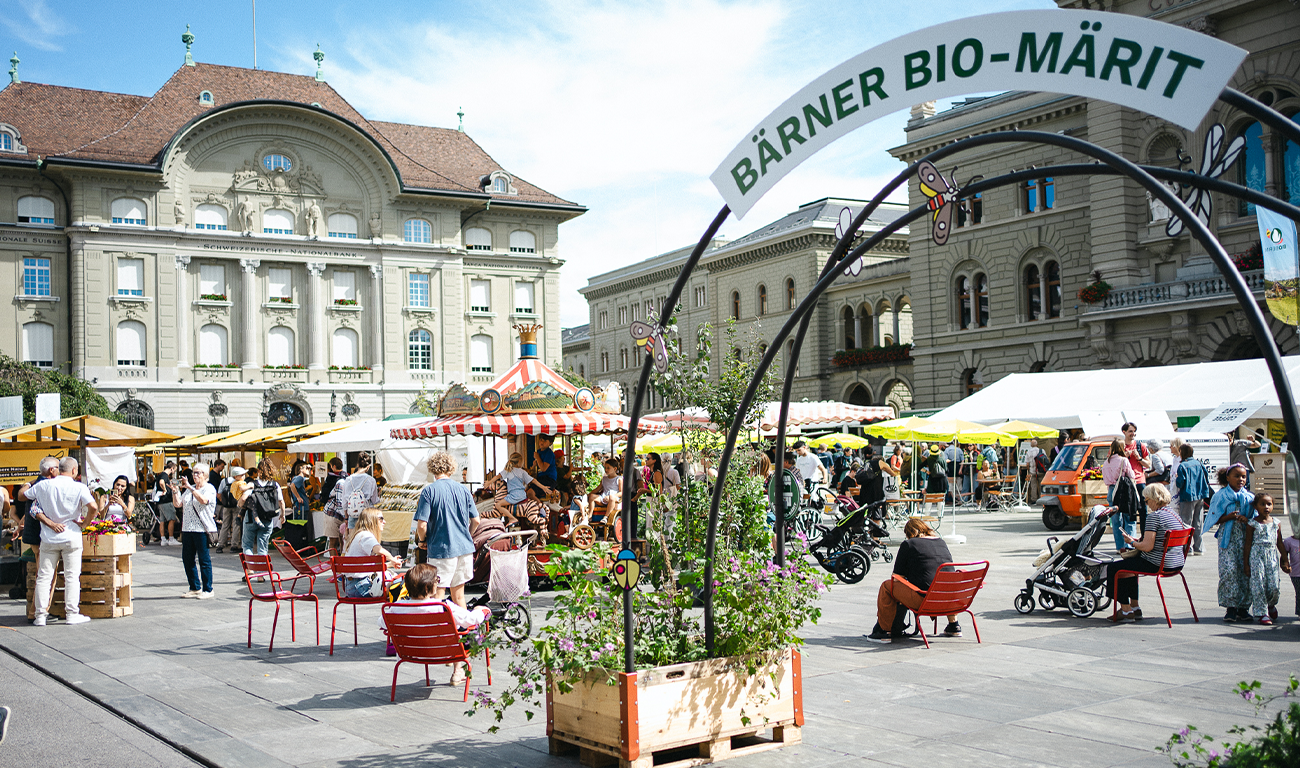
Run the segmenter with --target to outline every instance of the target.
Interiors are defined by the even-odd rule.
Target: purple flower
[[[565,637],[562,637],[557,640],[557,645],[563,652],[571,652],[575,650],[575,644],[569,639]]]

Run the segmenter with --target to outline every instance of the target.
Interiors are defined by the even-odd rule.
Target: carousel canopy
[[[514,326],[520,333],[521,351],[520,360],[483,392],[475,392],[460,384],[453,384],[439,401],[437,418],[417,421],[392,428],[391,435],[394,439],[418,440],[447,435],[534,435],[627,433],[631,420],[622,414],[621,393],[616,382],[595,390],[573,385],[537,358],[536,336],[541,325]],[[644,421],[638,425],[638,433],[663,432],[664,424]]]
[[[830,427],[879,421],[894,418],[893,408],[880,406],[858,406],[835,401],[816,401],[812,402],[790,402],[786,424],[787,428],[814,425]],[[647,419],[676,428],[687,426],[713,426],[706,411],[698,406],[647,415]],[[759,420],[760,429],[765,432],[774,430],[778,427],[781,405],[780,401],[770,401],[764,404]]]

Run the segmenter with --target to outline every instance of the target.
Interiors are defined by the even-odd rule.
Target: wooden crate
[[[617,685],[606,685],[606,675],[595,673],[565,694],[552,684],[547,699],[547,731],[552,755],[577,752],[582,765],[617,765],[621,768],[685,768],[799,743],[804,719],[801,678],[801,658],[797,650],[790,650],[757,657],[735,657],[674,665],[616,675]]]
[[[136,548],[136,533],[127,533],[124,534],[83,535],[83,557],[106,557],[124,555],[133,553]]]
[[[131,554],[104,557],[100,556],[86,556],[83,550],[82,567],[80,577],[80,612],[92,618],[116,618],[133,614],[132,592]],[[61,561],[56,569],[49,615],[60,618],[65,618],[63,569]],[[27,614],[29,619],[35,617],[35,586],[37,563],[28,563],[27,578],[28,593]]]

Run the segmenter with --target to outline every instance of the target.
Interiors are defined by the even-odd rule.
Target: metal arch
[[[1282,367],[1280,354],[1262,312],[1241,275],[1235,270],[1222,246],[1179,198],[1153,176],[1128,160],[1088,142],[1062,135],[1037,132],[1000,132],[965,139],[931,153],[929,158],[987,144],[1021,142],[1055,145],[1090,156],[1139,183],[1170,208],[1211,255],[1246,313],[1257,341],[1269,366],[1283,409],[1284,422],[1291,433],[1300,435],[1300,424],[1289,382]],[[758,384],[794,326],[856,256],[908,223],[922,216],[929,209],[923,205],[891,223],[827,271],[784,324],[761,360],[741,403],[742,411],[752,403]],[[720,493],[739,434],[739,426],[732,424],[719,466],[719,475],[712,495],[704,577],[706,647],[712,651],[715,632],[712,598],[713,556],[716,549],[716,526],[721,497]],[[967,185],[971,193],[1010,183],[1002,178]]]

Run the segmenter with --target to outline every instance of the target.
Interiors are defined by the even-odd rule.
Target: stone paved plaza
[[[1225,625],[1214,602],[1215,562],[1212,556],[1190,559],[1188,576],[1202,621],[1194,623],[1178,584],[1168,586],[1175,626],[1165,626],[1153,582],[1143,581],[1144,622],[1114,626],[1100,617],[1077,620],[1060,611],[1018,615],[1011,602],[1047,536],[1036,513],[962,515],[959,526],[969,542],[953,551],[958,560],[990,559],[993,569],[975,604],[983,643],[978,645],[968,621],[963,639],[937,639],[927,651],[918,640],[878,647],[860,637],[873,624],[875,592],[890,567],[878,562],[862,584],[834,587],[824,602],[822,623],[807,627],[804,657],[806,718],[803,745],[735,759],[734,766],[906,765],[1092,768],[1169,765],[1154,749],[1174,730],[1190,722],[1216,735],[1252,720],[1251,709],[1230,691],[1239,680],[1259,679],[1275,691],[1300,665],[1300,625],[1292,615],[1293,593],[1286,582],[1277,626]],[[179,548],[150,548],[134,557],[135,614],[78,627],[30,627],[18,602],[1,601],[0,675],[16,717],[8,738],[24,744],[47,701],[85,709],[109,708],[66,723],[56,742],[90,756],[118,742],[125,754],[136,755],[152,740],[123,723],[114,730],[94,724],[122,716],[212,766],[386,766],[577,766],[576,759],[549,757],[543,722],[514,715],[495,736],[485,716],[465,717],[459,688],[446,685],[447,671],[437,672],[439,685],[425,689],[416,668],[402,670],[396,705],[388,703],[393,661],[385,658],[374,607],[361,609],[359,648],[351,645],[351,616],[334,657],[327,656],[333,587],[322,579],[321,646],[313,643],[310,611],[298,617],[298,641],[290,642],[288,616],[282,616],[274,654],[266,651],[272,609],[254,605],[254,648],[245,647],[247,606],[234,555],[214,555],[218,598],[203,602],[176,598],[185,588]],[[180,755],[156,743],[152,752],[172,756],[124,761],[120,764],[181,763]],[[550,598],[544,593],[533,600],[539,618]]]

